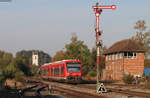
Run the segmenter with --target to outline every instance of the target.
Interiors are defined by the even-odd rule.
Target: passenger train
[[[45,64],[40,67],[40,72],[41,76],[43,79],[54,80],[64,82],[76,83],[80,83],[82,79],[82,66],[81,61],[77,60],[64,60],[60,61],[54,62],[46,64]]]

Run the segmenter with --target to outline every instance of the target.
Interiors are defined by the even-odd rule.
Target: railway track
[[[137,91],[133,91],[130,89],[124,89],[124,85],[125,86],[124,84],[122,88],[121,85],[118,85],[120,87],[113,87],[115,88],[111,87],[107,87],[106,85],[106,87],[108,91],[108,92],[112,92],[119,93],[132,96],[139,97],[150,98],[150,93],[142,92]],[[94,89],[97,87],[95,86],[82,85],[78,85],[78,87],[81,87],[90,89]],[[117,86],[117,85],[116,83],[115,86]],[[134,86],[132,85],[131,85],[132,87]],[[109,84],[109,86],[110,86],[110,85]],[[114,86],[115,85],[113,85],[113,86]]]
[[[45,85],[46,83],[46,87],[50,88],[49,89],[49,92],[53,93],[55,92],[57,94],[64,95],[64,98],[106,98],[106,97],[99,95],[97,95],[97,94],[84,91],[82,90],[84,89],[75,88],[75,87],[74,85],[64,84],[56,82],[42,81],[37,81],[33,80],[33,82],[31,79],[29,80],[28,81],[29,84],[42,83]],[[41,88],[40,87],[37,91],[36,89],[36,94],[41,98],[43,98],[41,94],[38,90],[45,88],[45,87]],[[37,85],[32,86],[34,87],[26,88],[28,89],[27,91],[31,89],[29,88],[34,88],[34,89],[38,87]]]
[[[117,87],[118,88],[114,87],[115,88],[111,87],[106,87],[108,91],[108,93],[111,92],[113,92],[125,95],[130,96],[139,97],[150,98],[150,93],[135,91],[130,90],[132,89],[124,89],[124,87],[119,88]],[[68,85],[72,87],[72,88],[77,87],[81,89],[82,88],[89,90],[95,90],[96,88],[96,86],[92,86],[84,85],[80,84],[82,85],[78,84],[80,85],[65,84],[66,85]],[[120,84],[119,87],[121,86]],[[124,84],[123,86],[125,86]],[[95,93],[94,91],[93,93]]]
[[[70,96],[66,98],[73,98],[71,97],[76,98],[106,98],[106,97],[95,93],[95,90],[92,91],[94,92],[88,92],[91,90],[88,89],[76,87],[77,86],[69,84],[65,84],[54,82],[49,82],[45,81],[43,82],[49,85],[51,85],[52,91],[54,91],[58,92],[62,94],[65,94],[65,97],[69,95]]]
[[[106,97],[94,94],[88,93],[89,92],[84,92],[77,90],[68,89],[68,88],[57,87],[53,90],[56,91],[58,91],[62,93],[66,93],[66,94],[74,97],[75,98],[106,98]]]
[[[38,98],[44,98],[42,94],[41,95],[41,91],[46,90],[44,89],[49,87],[45,84],[40,84],[42,83],[38,84],[40,83],[36,84],[38,83],[34,84],[33,86],[33,83],[31,87],[31,85],[27,87],[22,88],[18,88],[17,91],[16,91],[19,98],[29,98],[27,96],[30,91],[30,96],[33,95],[31,96],[36,96]],[[29,83],[28,82],[28,84],[29,84]]]
[[[106,88],[109,90],[113,92],[125,94],[132,96],[142,97],[146,98],[150,98],[150,93],[141,92],[133,91],[132,91],[128,89],[129,90],[124,89],[120,89],[116,88],[118,89],[114,88]]]
[[[96,94],[96,89],[95,91],[96,86],[92,85],[88,85],[80,84],[76,85],[68,84],[64,84],[56,82],[42,81],[40,81],[46,84],[50,85],[54,88],[52,90],[57,92],[64,93],[67,95],[74,96],[74,98],[107,98],[104,96]],[[117,85],[116,83],[114,88],[112,87],[107,87],[106,85],[106,87],[109,92],[114,92],[120,94],[126,95],[128,96],[139,97],[150,98],[150,93],[135,91],[133,91],[129,89],[124,89],[125,85],[121,86],[122,85],[118,85],[118,87],[116,87]],[[89,92],[90,91],[92,92]]]

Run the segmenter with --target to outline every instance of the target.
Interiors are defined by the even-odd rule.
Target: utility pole
[[[100,68],[100,62],[101,64],[100,57],[100,49],[102,48],[102,44],[100,38],[102,32],[100,30],[99,25],[100,27],[99,23],[99,19],[102,12],[102,9],[111,9],[115,10],[116,8],[116,6],[115,5],[107,6],[99,6],[99,2],[98,4],[97,2],[95,6],[92,6],[92,7],[94,10],[96,18],[96,26],[95,30],[96,36],[96,41],[97,55],[97,87],[96,85],[97,89],[96,87],[97,90],[96,90],[98,94],[99,90],[99,86],[100,84],[99,79],[101,79],[102,71],[101,69],[101,74],[99,70]]]

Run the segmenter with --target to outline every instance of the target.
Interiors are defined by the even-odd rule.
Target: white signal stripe
[[[91,7],[94,9],[116,9],[116,6],[114,5],[110,6],[95,6]]]

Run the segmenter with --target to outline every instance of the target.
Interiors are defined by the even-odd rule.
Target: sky
[[[11,2],[0,2],[0,50],[13,53],[14,54],[18,51],[35,49],[44,51],[52,56],[58,51],[64,49],[64,46],[70,42],[70,39],[73,33],[77,33],[78,39],[84,41],[89,48],[90,49],[95,46],[95,33],[94,29],[95,21],[94,11],[93,11],[92,7],[97,1],[102,5],[116,5],[118,9],[114,10],[103,10],[103,11],[100,17],[100,28],[103,32],[101,38],[104,44],[108,47],[117,41],[129,38],[133,36],[135,31],[133,27],[138,20],[146,20],[146,25],[150,28],[150,0],[11,0]]]

